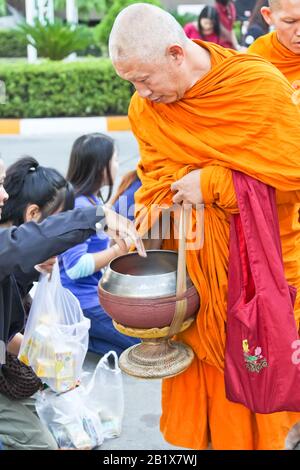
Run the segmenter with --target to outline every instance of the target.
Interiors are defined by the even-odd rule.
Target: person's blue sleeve
[[[88,251],[90,240],[90,238],[83,243],[77,245],[71,248],[64,253],[60,255],[60,259],[62,262],[65,271],[68,277],[73,280],[93,274],[95,267],[94,258]],[[75,207],[81,209],[91,207],[91,204],[85,196],[80,196],[75,199]]]
[[[90,276],[95,273],[95,262],[93,254],[89,253],[86,253],[81,257],[75,265],[67,270],[66,271],[67,276],[72,280],[74,280]]]
[[[66,273],[72,280],[76,279],[90,275],[94,273],[95,265],[93,255],[88,252],[89,238],[86,242],[79,244],[72,248],[68,250],[60,256],[64,269]]]
[[[132,221],[134,220],[134,211],[135,213],[134,207],[135,201],[134,197],[135,193],[139,188],[141,185],[139,178],[132,183],[122,195],[118,198],[113,207],[114,207],[115,212],[116,212]]]

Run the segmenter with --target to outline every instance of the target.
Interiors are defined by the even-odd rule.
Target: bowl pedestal
[[[136,377],[148,379],[159,379],[176,376],[181,373],[189,367],[193,360],[194,356],[193,350],[187,345],[175,340],[171,340],[168,336],[169,327],[148,329],[139,329],[129,328],[119,324],[114,321],[114,327],[120,332],[128,336],[139,337],[142,342],[129,348],[122,353],[119,359],[120,368],[129,375]],[[194,316],[185,321],[179,331],[183,331],[189,327],[194,320]]]

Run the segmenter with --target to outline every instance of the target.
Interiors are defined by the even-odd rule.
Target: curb
[[[0,119],[0,135],[10,135],[31,136],[52,135],[74,133],[108,132],[113,131],[131,131],[129,120],[127,116],[112,116],[110,117],[85,117],[71,118],[73,117],[51,118],[21,119]]]

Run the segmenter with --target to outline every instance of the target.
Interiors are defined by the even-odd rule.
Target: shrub
[[[78,13],[80,18],[88,19],[90,15],[93,11],[100,15],[103,15],[111,5],[114,0],[77,0],[76,5],[78,9]],[[55,3],[55,8],[64,11],[65,9],[66,0],[55,0],[54,5]]]
[[[73,52],[74,52],[86,49],[89,45],[91,40],[91,36],[87,28],[79,26],[75,27],[69,24],[65,24],[58,20],[57,20],[52,24],[48,21],[44,24],[37,20],[36,20],[33,26],[25,23],[19,27],[21,32],[30,44],[37,49],[39,57],[45,57],[54,60],[59,60],[63,59]]]
[[[108,114],[127,114],[128,106],[133,87],[129,83],[122,80],[116,75],[109,59],[89,59],[77,62],[65,63],[48,61],[41,64],[0,64],[0,78],[6,85],[6,104],[0,106],[0,117],[30,118],[39,117],[72,116],[94,116]]]
[[[25,57],[27,54],[27,41],[23,34],[17,30],[13,29],[0,29],[0,57]]]
[[[7,13],[7,9],[6,0],[0,0],[0,16],[5,16]]]
[[[0,29],[0,57],[10,58],[27,57],[27,39],[26,34],[16,29]],[[94,28],[89,27],[85,26],[81,26],[81,30],[85,30],[85,35],[87,39],[87,46],[85,49],[75,52],[78,52],[80,56],[92,55],[97,56],[101,56],[101,51],[100,47],[96,44],[94,34],[93,32]]]
[[[90,55],[98,57],[102,55],[102,53],[101,49],[97,43],[96,43],[94,31],[95,27],[81,26],[81,28],[86,30],[88,37],[88,43],[87,47],[83,50],[79,51],[77,51],[79,56],[86,56]]]
[[[130,5],[136,3],[140,2],[136,0],[115,0],[105,16],[99,25],[95,29],[95,35],[96,41],[100,43],[101,46],[105,49],[108,45],[109,36],[115,19],[121,10]],[[153,4],[157,6],[161,6],[160,0],[145,0],[144,3],[148,3]]]

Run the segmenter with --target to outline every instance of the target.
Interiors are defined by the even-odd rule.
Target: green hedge
[[[0,117],[30,118],[37,117],[70,116],[89,116],[121,114],[127,114],[129,101],[133,90],[130,84],[122,80],[116,75],[109,59],[90,59],[71,63],[53,62],[47,62],[40,64],[0,64],[0,80],[4,81],[6,88],[6,104],[0,106]]]
[[[27,41],[22,32],[18,30],[12,29],[0,29],[0,58],[12,58],[27,57]],[[90,33],[90,44],[88,48],[84,51],[80,51],[77,55],[84,56],[90,55],[97,56],[101,56],[101,50],[98,44],[96,43],[94,35],[94,28],[90,27],[85,29]]]
[[[25,57],[27,54],[27,43],[23,36],[19,31],[12,29],[0,29],[0,57]]]

